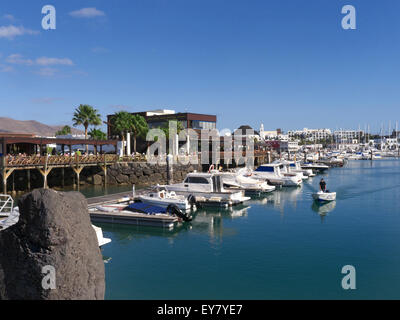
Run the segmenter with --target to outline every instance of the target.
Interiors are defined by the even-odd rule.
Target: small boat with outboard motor
[[[328,202],[336,200],[336,192],[331,192],[328,190],[326,191],[321,191],[312,194],[313,199],[320,202]]]
[[[157,184],[151,192],[137,196],[136,199],[144,203],[159,206],[165,208],[172,204],[177,206],[181,210],[185,211],[191,209],[191,205],[188,200],[184,195],[178,195],[173,191],[168,191],[158,185]]]

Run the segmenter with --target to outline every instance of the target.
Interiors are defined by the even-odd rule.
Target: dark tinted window
[[[192,183],[207,184],[209,183],[207,179],[200,177],[188,177],[188,180],[190,181],[184,181],[187,182]]]

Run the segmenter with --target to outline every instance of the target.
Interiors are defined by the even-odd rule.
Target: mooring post
[[[173,159],[172,155],[168,154],[166,158],[167,177],[167,184],[171,184],[173,179]]]
[[[61,169],[62,180],[61,182],[62,184],[63,189],[65,185],[65,169],[63,166]]]
[[[27,188],[29,192],[31,190],[30,177],[30,169],[27,169]]]
[[[15,171],[13,171],[12,176],[12,193],[15,193]]]
[[[3,170],[1,170],[3,182],[3,193],[6,194],[7,194],[7,190],[5,175],[6,174],[5,169],[5,153],[3,150],[3,155],[1,157],[1,169]],[[4,147],[3,145],[3,149],[4,151]]]
[[[47,169],[48,155],[46,154],[45,162],[44,173],[44,187],[42,188],[47,189]]]
[[[106,154],[104,154],[104,169],[103,167],[104,175],[104,187],[108,186],[107,185],[107,167],[106,158]]]

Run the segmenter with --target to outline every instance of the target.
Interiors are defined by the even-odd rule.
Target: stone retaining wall
[[[150,164],[143,162],[134,162],[130,163],[117,163],[108,167],[107,174],[107,185],[125,185],[134,184],[140,186],[147,186],[157,184],[163,184],[167,183],[167,178],[166,165]],[[104,173],[101,168],[97,167],[85,167],[80,174],[80,185],[102,185],[104,182]],[[7,183],[9,191],[13,190],[18,191],[27,191],[28,183],[27,174],[27,170],[15,170],[8,179]],[[194,170],[201,171],[202,169],[200,165],[184,165],[178,164],[173,166],[173,182],[181,182],[188,172],[193,172]],[[53,168],[48,177],[48,186],[51,188],[62,188],[62,168]],[[43,178],[39,171],[35,169],[30,169],[30,179],[31,189],[39,188],[43,188]],[[64,186],[72,186],[77,183],[76,176],[72,168],[64,168]]]

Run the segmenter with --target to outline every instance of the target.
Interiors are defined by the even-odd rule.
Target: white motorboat
[[[172,204],[177,206],[181,210],[189,210],[192,206],[184,195],[177,195],[174,191],[160,190],[160,187],[156,187],[156,190],[147,194],[138,196],[137,199],[144,203],[146,203],[158,206],[165,208]]]
[[[320,191],[318,192],[313,194],[313,199],[322,202],[327,202],[336,200],[336,192],[326,192]]]
[[[291,175],[298,175],[299,178],[304,180],[307,179],[308,179],[308,175],[306,175],[303,173],[303,169],[296,169],[296,162],[294,161],[289,161],[287,160],[281,161],[278,160],[273,162],[274,163],[282,164],[281,171],[284,175],[290,174]]]
[[[249,177],[244,176],[247,174],[248,170],[247,168],[243,168],[238,171],[234,172],[221,172],[222,181],[224,185],[228,187],[242,189],[246,192],[255,192],[268,193],[274,191],[276,187],[268,184],[266,181],[263,181]]]
[[[322,172],[330,168],[329,167],[329,166],[323,164],[311,163],[303,163],[302,165],[301,163],[301,168],[304,169],[311,169],[320,172]]]
[[[313,171],[312,169],[305,169],[301,168],[300,162],[298,161],[290,161],[289,163],[289,167],[291,172],[301,172],[304,176],[309,177],[313,177],[316,175]]]
[[[285,186],[298,186],[302,184],[302,178],[297,174],[286,173],[282,173],[281,169],[284,169],[282,164],[273,163],[271,164],[264,164],[260,166],[252,172],[250,176],[259,179],[266,180],[270,183]]]
[[[246,197],[243,190],[235,191],[224,189],[221,174],[212,172],[204,173],[193,172],[188,174],[182,183],[173,184],[161,186],[159,187],[163,187],[169,192],[173,191],[177,194],[187,196],[190,202],[195,201],[196,203],[196,198],[200,198],[213,203],[225,202],[229,205],[233,205],[240,204],[252,198]]]
[[[152,203],[148,203],[127,201],[125,202],[108,202],[91,206],[88,208],[90,216],[96,220],[93,221],[106,222],[110,220],[106,218],[112,217],[111,222],[119,220],[123,223],[141,225],[163,226],[173,227],[175,222],[190,221],[193,219],[190,211],[186,211],[179,209],[177,205],[172,203],[165,208]],[[154,222],[149,223],[150,219]]]

